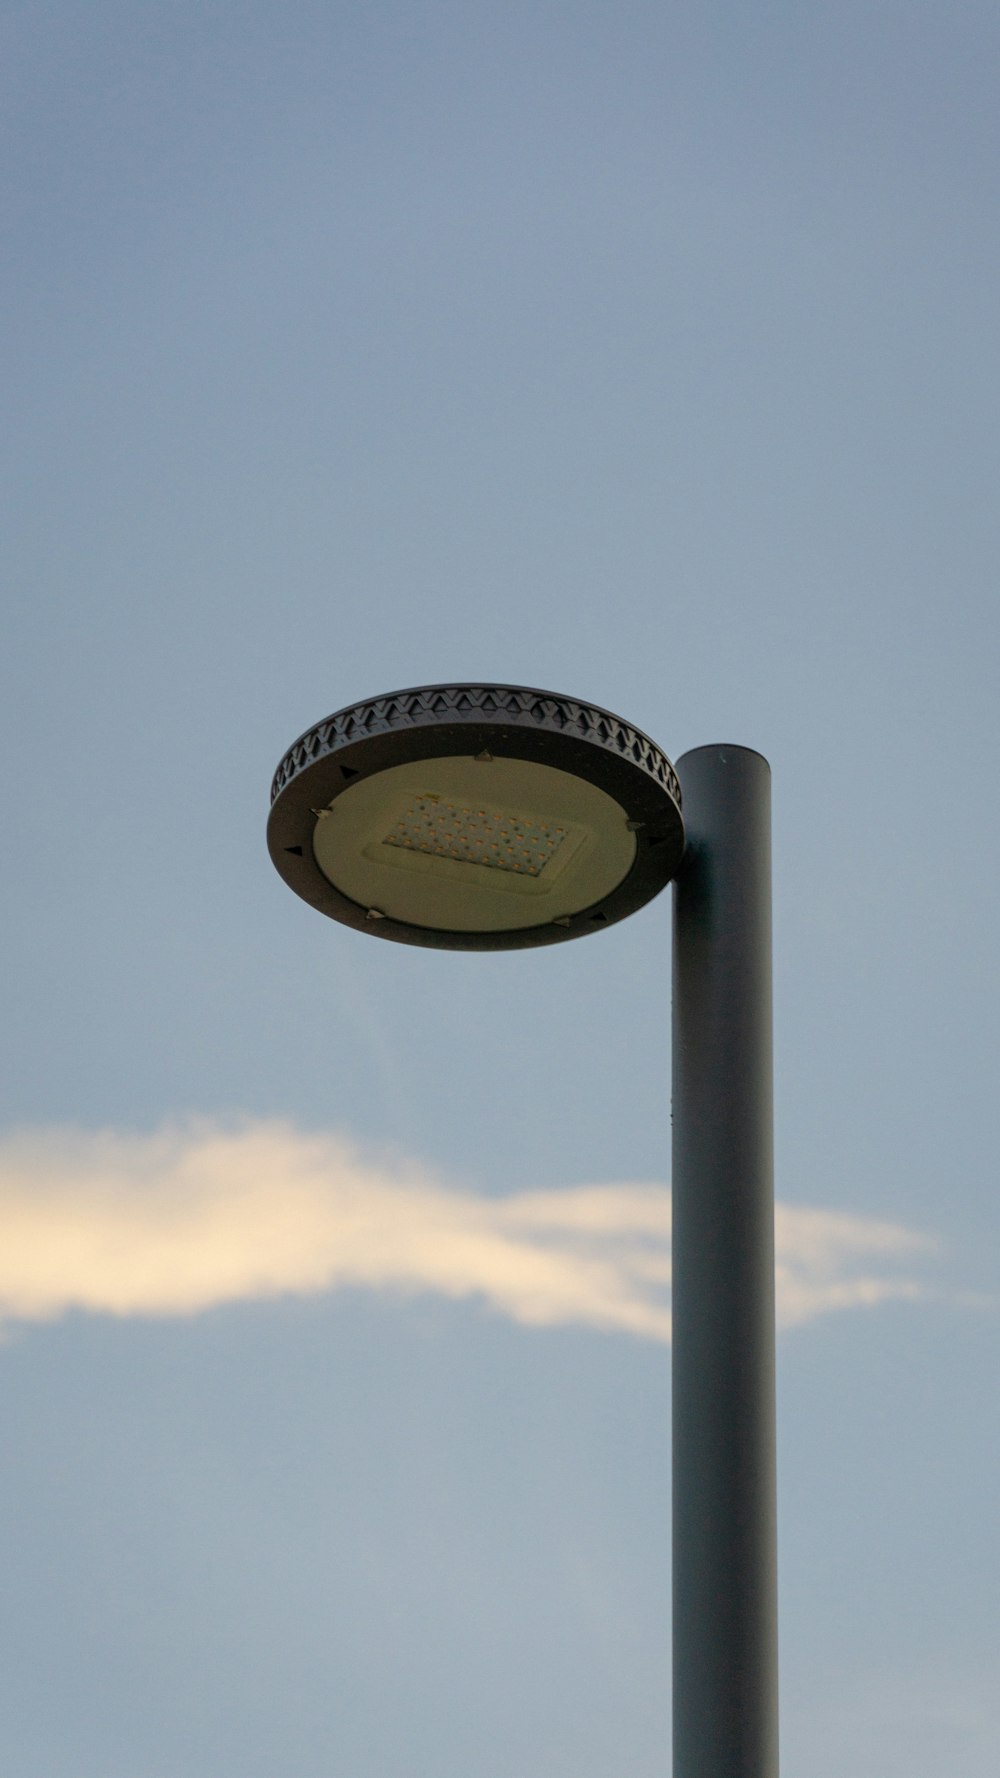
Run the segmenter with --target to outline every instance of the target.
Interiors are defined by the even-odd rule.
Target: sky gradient
[[[587,944],[499,956],[422,953],[336,928],[292,897],[268,864],[263,834],[271,772],[301,730],[343,704],[413,684],[479,678],[550,687],[618,711],[676,756],[704,742],[742,742],[770,758],[774,798],[782,1763],[797,1778],[979,1778],[1000,1764],[997,1076],[998,206],[997,11],[980,4],[706,6],[187,4],[44,1],[2,8],[5,480],[3,1023],[0,1077],[0,1521],[7,1530],[0,1632],[0,1767],[20,1778],[400,1778],[661,1778],[669,1769],[669,893]]]

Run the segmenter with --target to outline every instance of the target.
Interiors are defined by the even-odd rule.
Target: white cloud
[[[338,1135],[301,1133],[286,1123],[257,1121],[234,1127],[195,1122],[149,1135],[71,1130],[22,1132],[0,1139],[0,1319],[46,1321],[74,1309],[123,1316],[190,1315],[229,1302],[350,1287],[479,1299],[517,1322],[535,1326],[577,1324],[666,1341],[670,1332],[670,1197],[665,1187],[652,1184],[591,1185],[490,1198],[445,1183],[409,1163],[367,1155]],[[831,1311],[926,1294],[912,1267],[934,1247],[928,1238],[899,1226],[834,1212],[779,1205],[776,1226],[779,1322],[787,1327]]]
[[[911,1267],[936,1249],[937,1243],[929,1236],[895,1224],[844,1213],[778,1203],[775,1211],[776,1295],[779,1326],[793,1326],[832,1311],[873,1306],[889,1300],[914,1299],[929,1294],[925,1283],[900,1267]]]

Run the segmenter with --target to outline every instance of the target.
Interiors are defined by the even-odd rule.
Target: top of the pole
[[[747,756],[758,759],[770,771],[770,763],[760,751],[745,745],[733,743],[715,743],[701,745],[688,750],[675,761],[675,768],[679,771],[682,763],[702,754],[710,754],[718,756],[724,760],[726,755]]]

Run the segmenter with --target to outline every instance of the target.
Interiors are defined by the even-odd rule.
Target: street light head
[[[402,691],[346,708],[311,728],[288,750],[274,778],[267,844],[283,880],[310,904],[345,924],[397,941],[448,949],[498,950],[553,943],[599,930],[632,912],[659,892],[677,871],[684,845],[678,780],[668,759],[645,735],[613,714],[562,696],[520,687],[463,684]]]

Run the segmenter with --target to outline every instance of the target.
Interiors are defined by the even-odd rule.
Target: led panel
[[[384,844],[434,856],[538,878],[567,836],[565,826],[484,806],[463,806],[429,792],[414,799],[412,805],[401,814],[392,830],[384,836]]]

